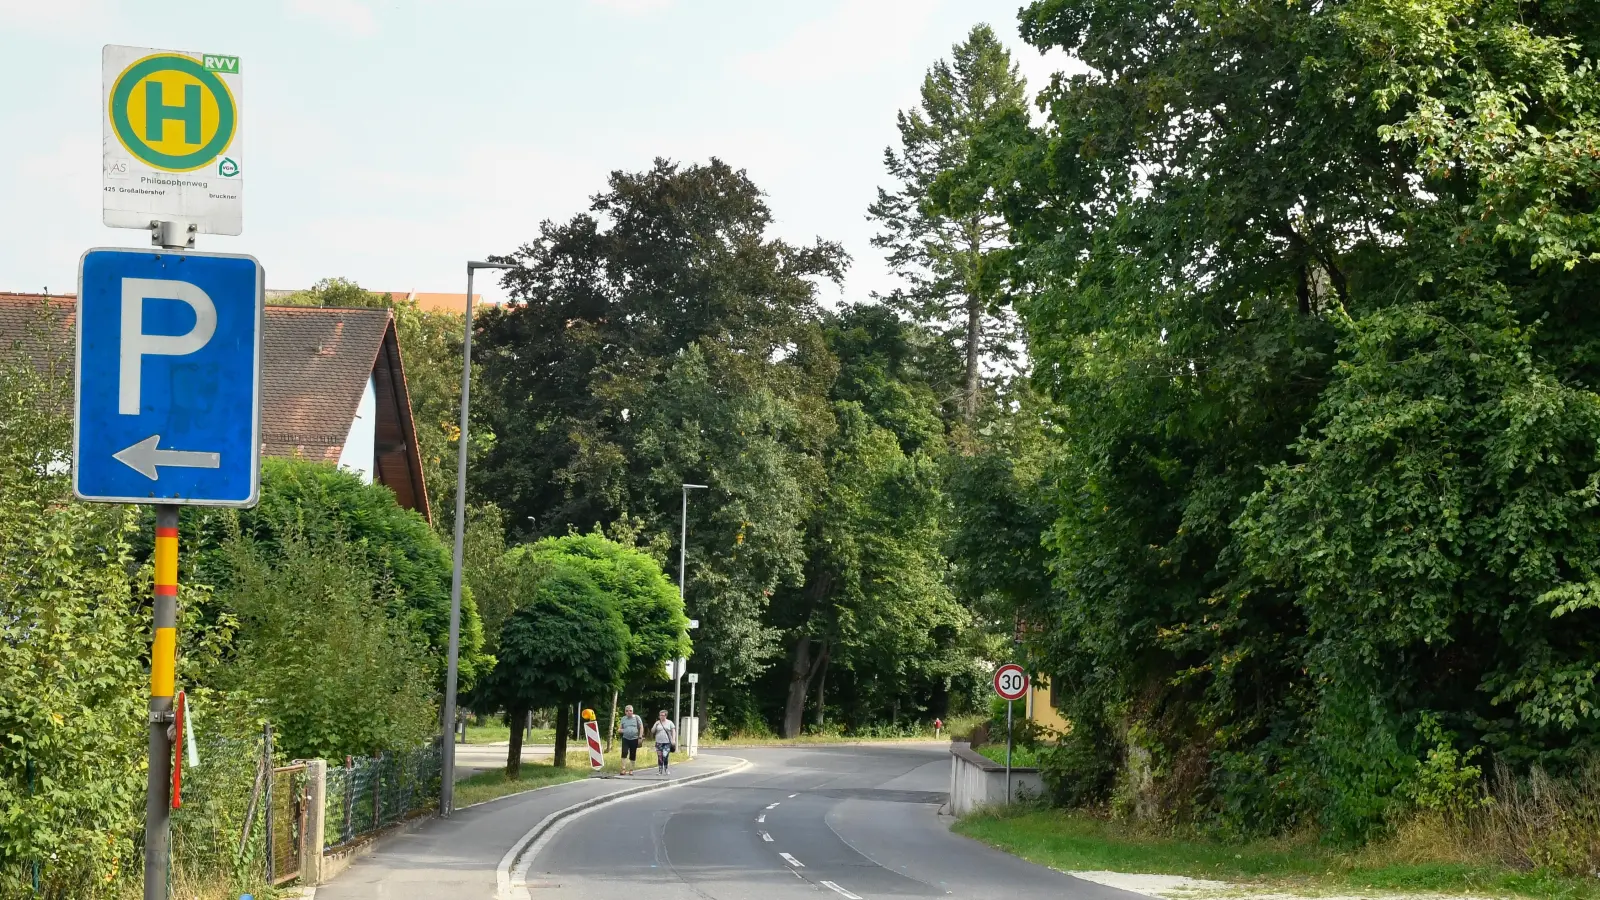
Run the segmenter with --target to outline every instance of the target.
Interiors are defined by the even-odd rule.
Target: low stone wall
[[[1006,768],[971,750],[970,743],[951,742],[950,812],[955,815],[962,815],[986,805],[999,805],[1006,803]],[[1037,768],[1014,766],[1011,770],[1011,799],[1018,800],[1040,796],[1043,791],[1042,776]]]

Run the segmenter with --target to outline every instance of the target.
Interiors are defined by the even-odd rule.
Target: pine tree
[[[958,173],[970,169],[974,141],[985,122],[998,115],[1025,112],[1025,84],[1008,52],[988,25],[979,24],[953,49],[951,61],[938,60],[924,77],[920,106],[897,114],[900,147],[885,149],[885,166],[898,183],[892,191],[879,188],[878,200],[869,207],[869,217],[882,225],[873,245],[889,251],[888,263],[907,285],[885,299],[895,309],[941,334],[952,347],[961,347],[963,367],[959,394],[961,416],[969,425],[976,418],[982,387],[982,361],[1007,361],[1015,355],[1016,328],[1007,308],[995,253],[1007,244],[1007,230],[994,193],[987,185],[957,183]]]

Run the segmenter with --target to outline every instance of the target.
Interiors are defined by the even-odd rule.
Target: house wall
[[[377,402],[374,380],[369,376],[349,432],[344,442],[338,463],[340,467],[359,475],[365,484],[372,484],[376,460]]]
[[[1037,724],[1058,734],[1065,734],[1070,728],[1070,724],[1053,705],[1050,685],[1045,677],[1031,679],[1030,692],[1027,698],[1027,717]]]

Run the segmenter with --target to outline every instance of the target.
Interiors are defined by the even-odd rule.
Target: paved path
[[[541,900],[868,900],[896,897],[958,897],[973,900],[1144,900],[1135,895],[1033,865],[948,832],[949,818],[936,815],[948,784],[949,761],[946,746],[899,746],[745,748],[735,752],[751,766],[716,779],[630,796],[566,820],[524,857],[528,896]],[[357,866],[317,893],[317,900],[419,900],[438,897],[489,900],[496,897],[496,868],[506,850],[551,810],[632,785],[622,778],[554,788],[462,813],[448,823],[434,823]],[[680,776],[726,764],[708,753],[692,764],[675,767]]]
[[[392,837],[376,852],[356,862],[350,869],[316,891],[316,900],[434,900],[438,898],[490,900],[496,895],[498,865],[506,850],[549,813],[579,802],[660,779],[652,772],[630,778],[591,778],[515,795],[458,811],[448,820],[432,820],[413,832]],[[736,761],[729,758],[703,756],[697,761],[673,766],[672,779],[715,771]]]
[[[724,778],[603,807],[573,821],[553,838],[530,863],[530,895],[541,900],[810,900],[873,900],[892,897],[958,897],[973,900],[1131,900],[1135,895],[1087,882],[1026,862],[949,832],[949,819],[936,814],[949,786],[948,746],[880,746],[738,750],[753,766]]]

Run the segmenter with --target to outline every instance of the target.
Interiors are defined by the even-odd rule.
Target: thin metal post
[[[443,732],[449,735],[443,744],[439,815],[449,817],[453,810],[453,791],[455,760],[455,721],[463,563],[470,392],[474,265],[469,262],[467,266],[467,289],[464,319],[463,361],[458,439],[458,465],[455,502],[454,542],[447,672],[443,710]]]
[[[275,781],[272,728],[269,722],[264,727],[264,738],[263,749],[266,777],[264,818],[266,860],[265,864],[266,882],[268,886],[274,885],[276,879],[275,862],[276,842],[275,837],[275,790]]]
[[[178,570],[178,506],[159,504],[156,508],[156,525],[153,602],[153,630],[148,721],[148,756],[144,889],[145,900],[167,900],[169,884],[172,741],[167,728],[173,720],[173,698],[175,687],[177,574]]]
[[[1007,734],[1006,757],[1006,780],[1005,784],[1006,792],[1006,806],[1011,803],[1012,749],[1012,712],[1015,701],[1007,700]]]
[[[686,571],[687,500],[687,485],[681,488],[682,500],[680,543],[680,569],[679,573],[680,607],[684,603],[685,597]],[[680,670],[679,657],[675,654],[672,660],[674,680],[674,710],[673,719],[674,727],[680,726],[681,683],[683,674]]]

